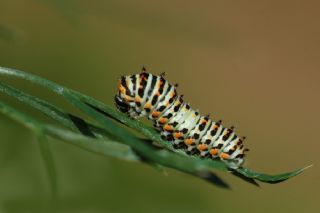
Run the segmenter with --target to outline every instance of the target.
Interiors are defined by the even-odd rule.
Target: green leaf
[[[305,167],[294,171],[280,174],[275,175],[271,175],[257,172],[250,170],[246,168],[241,168],[237,169],[237,173],[238,172],[246,177],[258,180],[262,182],[271,183],[278,183],[284,181],[297,175],[301,173],[305,170],[311,167],[312,165]]]
[[[49,125],[45,125],[45,129],[48,135],[55,138],[67,143],[74,145],[91,152],[102,155],[106,156],[110,156],[127,161],[131,161],[135,162],[140,161],[140,158],[130,147],[115,141],[103,139],[97,139],[89,138],[80,134],[76,133]]]
[[[46,167],[49,178],[51,189],[52,196],[55,200],[57,193],[57,175],[56,177],[55,167],[53,159],[52,154],[49,149],[49,145],[45,137],[44,128],[41,124],[32,118],[24,114],[17,111],[13,108],[5,104],[0,101],[0,112],[1,112],[9,117],[22,124],[28,128],[34,130],[36,133],[39,142],[40,148],[41,153]]]
[[[211,172],[215,169],[225,171],[229,170],[225,164],[219,161],[208,159],[201,159],[196,156],[188,156],[181,150],[174,149],[171,144],[166,141],[161,140],[159,133],[153,129],[139,121],[130,118],[124,114],[90,97],[35,75],[12,69],[0,67],[0,74],[20,78],[45,87],[63,97],[73,105],[94,119],[101,127],[94,126],[90,124],[90,129],[95,135],[100,131],[104,135],[116,137],[117,141],[126,145],[131,148],[131,152],[141,156],[144,162],[154,165],[158,165],[173,168],[192,175],[208,180],[223,187],[228,187],[225,183]],[[67,114],[62,110],[50,104],[7,85],[1,83],[0,90],[40,110],[52,118],[74,130],[75,129],[80,130],[77,125],[73,126],[74,122],[70,122],[70,118],[65,117]],[[246,168],[240,168],[236,170],[232,170],[233,174],[251,183],[255,184],[255,180],[270,183],[275,183],[283,181],[299,174],[308,167],[291,172],[277,175],[269,175],[252,171]],[[117,123],[123,124],[139,132],[150,140],[167,149],[168,150],[160,150],[145,141],[136,137],[129,131]],[[61,139],[65,140],[66,132],[59,134]],[[48,127],[46,126],[47,135],[53,134],[52,130],[48,131]],[[88,124],[87,122],[77,116],[77,118]],[[77,139],[72,142],[79,144]],[[96,147],[95,150],[100,150],[101,147]],[[112,118],[115,122],[113,122],[108,118]],[[88,140],[88,138],[80,134],[80,135]],[[88,147],[95,142],[89,143]],[[110,156],[111,153],[104,153]],[[89,140],[96,140],[92,138]],[[79,134],[72,132],[74,134]]]
[[[57,139],[60,139],[65,142],[79,147],[88,151],[107,156],[110,156],[125,160],[132,161],[138,161],[139,157],[127,146],[118,142],[104,139],[96,139],[90,138],[74,132],[43,123],[27,115],[4,103],[0,101],[0,112],[21,124],[37,133],[43,140],[41,135],[45,134]]]
[[[42,158],[44,161],[48,176],[51,188],[51,192],[53,200],[56,200],[57,198],[57,175],[54,160],[52,150],[50,149],[50,145],[48,141],[44,132],[42,132],[37,134],[37,138],[39,143],[40,150],[41,152]]]
[[[55,106],[39,98],[33,96],[15,88],[4,83],[0,82],[0,92],[3,92],[12,97],[16,99],[33,107],[51,118],[55,120],[59,123],[75,131],[80,132],[85,135],[99,138],[106,137],[113,137],[108,134],[105,130],[92,124],[87,121],[76,116],[70,113],[66,112],[62,109]]]

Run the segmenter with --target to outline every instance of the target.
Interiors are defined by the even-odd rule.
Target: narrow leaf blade
[[[88,151],[94,152],[102,155],[116,157],[124,160],[131,161],[139,161],[139,157],[127,146],[116,141],[108,141],[105,139],[96,139],[90,138],[74,132],[49,125],[43,123],[27,115],[4,103],[0,101],[0,112],[35,132],[36,133],[41,136],[40,139],[43,139],[41,135],[44,133],[54,138],[56,138],[77,146]]]
[[[271,175],[263,173],[256,172],[248,169],[246,168],[240,168],[236,171],[238,172],[246,177],[251,178],[258,180],[262,182],[271,183],[278,183],[286,180],[295,176],[296,176],[312,166],[312,165],[290,172],[283,173],[281,174]]]
[[[58,191],[57,182],[58,182],[55,164],[54,161],[52,150],[51,150],[49,142],[46,137],[46,135],[42,132],[37,134],[37,137],[40,149],[41,155],[45,165],[46,170],[48,175],[51,191],[51,193],[53,200],[56,200],[57,199]]]

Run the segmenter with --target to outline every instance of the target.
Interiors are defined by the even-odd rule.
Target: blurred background
[[[250,149],[245,167],[268,173],[279,173],[314,164],[312,168],[297,177],[276,185],[263,184],[258,188],[226,173],[217,173],[232,186],[231,190],[221,189],[199,179],[168,169],[168,177],[146,165],[126,162],[93,154],[55,140],[51,140],[55,161],[57,165],[60,212],[319,212],[320,185],[319,156],[320,142],[318,137],[320,113],[320,26],[319,2],[279,0],[261,1],[154,1],[138,0],[134,1],[98,0],[85,1],[69,0],[1,0],[0,5],[0,66],[15,68],[36,74],[89,95],[112,106],[118,78],[122,75],[140,72],[142,65],[155,74],[166,72],[168,81],[179,84],[179,90],[194,108],[199,108],[202,113],[210,113],[214,119],[222,119],[226,126],[235,125],[238,135],[247,136],[246,144]],[[47,212],[51,208],[47,205],[50,195],[50,189],[45,169],[34,134],[0,114],[0,212]],[[1,81],[9,82],[33,94],[44,98],[74,112],[73,108],[51,93],[24,82],[1,77]],[[32,115],[45,119],[41,114],[1,94],[1,99]]]

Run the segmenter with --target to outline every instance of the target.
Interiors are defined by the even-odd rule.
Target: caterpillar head
[[[130,107],[126,102],[126,101],[122,99],[119,95],[116,95],[115,98],[115,102],[116,106],[120,111],[124,113],[128,113],[130,108]]]

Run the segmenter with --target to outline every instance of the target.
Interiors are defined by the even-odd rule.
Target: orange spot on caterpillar
[[[212,130],[213,128],[214,130],[218,129],[219,126],[216,124],[212,126]]]
[[[126,92],[126,90],[121,83],[121,82],[120,80],[118,84],[118,88],[120,92],[120,93],[125,94]]]
[[[197,150],[204,151],[208,149],[207,145],[203,144],[199,144],[197,148],[199,149]]]
[[[175,132],[177,133],[174,133],[174,137],[176,138],[180,138],[183,137],[183,134],[179,132]]]
[[[150,102],[149,102],[145,104],[144,108],[147,109],[151,109],[152,106]]]
[[[159,123],[162,124],[166,123],[167,121],[167,119],[162,117],[162,118],[159,119]]]
[[[184,141],[186,145],[190,145],[194,144],[194,142],[192,138],[189,138]]]
[[[229,155],[226,153],[221,153],[220,155],[220,159],[221,158],[225,160],[229,159]]]
[[[213,155],[219,154],[218,153],[219,150],[215,148],[214,148],[210,150],[210,154]]]
[[[138,96],[135,97],[135,102],[139,102],[140,103],[141,102],[141,98]]]
[[[126,102],[132,102],[134,99],[131,97],[126,95],[124,98]]]
[[[165,125],[163,129],[166,131],[172,131],[173,129],[173,127],[172,126],[167,124],[168,125]]]
[[[158,117],[160,114],[161,113],[157,111],[153,111],[152,113],[152,117]]]

